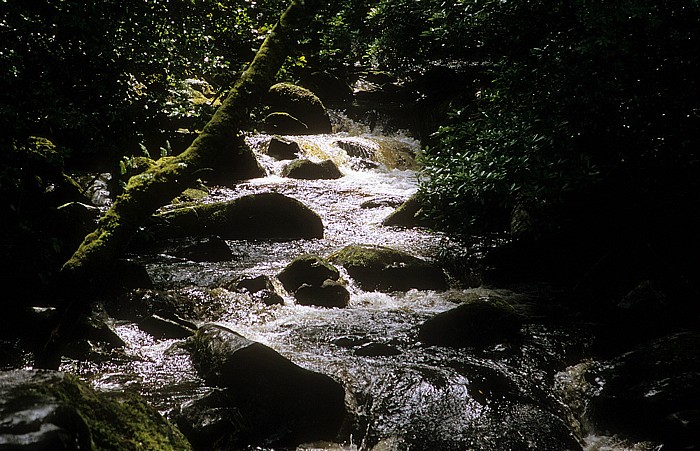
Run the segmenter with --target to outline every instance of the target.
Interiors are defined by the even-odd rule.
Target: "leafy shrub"
[[[683,1],[545,2],[535,1],[520,2],[481,2],[485,8],[472,17],[473,35],[483,36],[479,53],[488,59],[492,81],[472,104],[456,109],[450,122],[436,133],[437,144],[425,151],[422,194],[432,214],[454,230],[507,229],[510,212],[521,202],[539,209],[548,209],[562,201],[568,191],[581,191],[603,179],[618,178],[623,181],[618,188],[641,197],[658,194],[659,205],[674,192],[692,193],[694,184],[686,179],[698,168],[698,141],[700,137],[700,61],[696,50],[700,42],[700,5],[693,1]]]

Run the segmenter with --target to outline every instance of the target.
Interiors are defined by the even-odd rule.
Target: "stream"
[[[383,220],[418,189],[414,164],[406,156],[419,151],[419,143],[403,135],[377,136],[349,127],[333,135],[286,137],[297,142],[306,157],[318,161],[329,158],[338,164],[344,176],[336,180],[297,180],[279,176],[283,164],[262,153],[271,136],[251,135],[247,140],[270,175],[228,188],[215,187],[203,202],[227,200],[249,194],[274,191],[298,199],[320,215],[326,228],[323,239],[275,242],[226,241],[236,258],[223,262],[194,262],[165,255],[132,256],[145,264],[158,293],[189,299],[207,313],[201,322],[216,322],[270,347],[302,367],[328,375],[342,383],[352,420],[341,444],[314,444],[298,449],[379,450],[524,449],[631,449],[634,445],[616,443],[614,439],[594,435],[586,426],[580,411],[581,398],[596,389],[579,375],[590,332],[586,324],[567,319],[524,322],[519,342],[504,342],[482,349],[423,346],[416,338],[422,322],[467,300],[487,298],[506,299],[521,310],[537,317],[544,310],[558,311],[559,306],[531,302],[536,297],[546,297],[546,287],[528,287],[524,292],[461,286],[455,277],[450,289],[444,292],[413,290],[403,293],[364,292],[340,269],[352,297],[346,309],[297,306],[292,295],[284,295],[284,305],[266,305],[252,300],[248,295],[222,288],[236,276],[276,276],[292,259],[307,252],[325,256],[350,244],[375,244],[395,248],[431,261],[445,254],[462,252],[462,246],[449,236],[424,229],[381,226]],[[78,374],[99,390],[131,390],[141,394],[168,417],[183,403],[210,391],[197,374],[181,340],[157,340],[129,321],[114,321],[115,331],[128,344],[124,350],[112,351],[104,358],[85,361],[65,359],[60,370]],[[351,155],[337,144],[339,140],[353,143]]]

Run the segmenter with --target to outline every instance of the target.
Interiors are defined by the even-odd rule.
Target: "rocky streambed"
[[[424,228],[392,225],[385,220],[417,190],[414,157],[418,144],[402,136],[384,137],[342,134],[307,136],[250,135],[248,142],[269,175],[228,188],[215,186],[164,208],[134,241],[126,266],[146,270],[128,278],[126,270],[113,276],[125,289],[101,299],[95,322],[93,339],[70,345],[59,369],[68,376],[32,372],[6,373],[2,381],[0,447],[31,449],[41,442],[69,449],[110,449],[108,435],[95,434],[96,401],[99,397],[146,412],[143,427],[164,431],[140,449],[231,449],[496,450],[656,449],[664,444],[685,448],[696,444],[700,371],[696,333],[681,332],[647,344],[630,353],[602,359],[593,351],[601,327],[567,308],[559,291],[537,283],[505,288],[471,285],[464,276],[465,246],[450,237]],[[66,386],[71,395],[55,394],[39,399],[48,384]],[[123,400],[131,395],[143,397],[148,405]],[[88,407],[71,399],[86,398]],[[30,384],[32,396],[21,394]]]

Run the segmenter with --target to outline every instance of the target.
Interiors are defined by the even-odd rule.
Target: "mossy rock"
[[[270,134],[293,135],[303,135],[310,134],[309,128],[305,123],[293,116],[285,112],[273,112],[265,117],[263,126],[265,132]]]
[[[278,274],[278,278],[288,292],[294,292],[304,284],[315,286],[321,286],[326,279],[337,281],[340,276],[339,270],[326,260],[316,255],[310,254],[306,254],[296,258],[290,263]]]
[[[191,236],[209,236],[216,235],[224,239],[267,239],[278,240],[323,238],[323,226],[320,216],[297,200],[277,193],[262,193],[244,196],[227,202],[203,204],[176,209],[155,215],[150,231],[157,238],[171,238]]]
[[[282,172],[282,176],[291,178],[308,180],[327,179],[337,179],[343,176],[336,164],[331,160],[326,160],[319,163],[316,163],[306,159],[300,159],[292,162],[285,166]]]
[[[517,337],[522,323],[522,319],[510,304],[500,300],[478,300],[463,304],[455,308],[439,314],[428,320],[421,326],[418,339],[426,345],[432,345],[454,347],[472,347],[487,346],[505,340],[510,340]]]
[[[23,371],[19,370],[0,373],[0,445],[3,449],[100,450],[191,450],[191,446],[181,433],[138,395],[122,392],[98,393],[81,382],[74,376],[58,372],[41,370]]]
[[[279,83],[271,87],[265,100],[271,111],[287,113],[305,124],[308,128],[308,133],[312,134],[327,133],[332,133],[332,128],[329,116],[322,102],[314,93],[307,89],[290,83]]]
[[[386,226],[413,227],[430,227],[434,224],[424,214],[420,201],[416,195],[414,195],[407,200],[388,216],[383,220],[382,224]]]
[[[367,245],[350,245],[332,254],[328,259],[333,263],[343,266],[351,277],[365,290],[372,290],[388,292],[393,291],[407,291],[411,289],[438,290],[444,290],[448,287],[446,277],[443,270],[426,261],[398,250],[381,246]]]

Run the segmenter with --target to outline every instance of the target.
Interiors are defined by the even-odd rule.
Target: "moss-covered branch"
[[[130,179],[124,192],[100,220],[97,230],[87,236],[70,260],[65,263],[61,272],[62,279],[72,288],[87,284],[93,275],[101,273],[108,269],[122,251],[137,228],[157,209],[181,193],[192,181],[199,169],[215,167],[224,152],[238,152],[240,164],[249,164],[252,155],[242,155],[246,151],[241,144],[241,132],[249,123],[251,110],[258,105],[261,97],[273,82],[276,74],[286,58],[289,47],[293,45],[308,21],[313,17],[315,0],[293,0],[262,45],[253,61],[234,86],[226,99],[200,134],[186,151],[176,157],[159,159],[157,164],[145,172]]]

